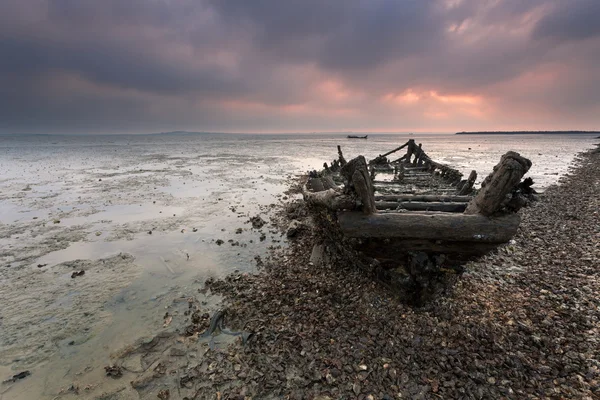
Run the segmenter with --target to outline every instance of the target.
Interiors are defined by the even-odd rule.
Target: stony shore
[[[131,381],[128,398],[122,388],[118,398],[205,399],[493,399],[497,398],[532,399],[600,399],[600,148],[580,155],[559,186],[550,187],[536,204],[520,211],[523,221],[514,241],[477,261],[467,264],[466,270],[443,296],[421,308],[412,307],[350,263],[318,266],[310,262],[314,236],[309,229],[302,230],[286,250],[277,250],[265,264],[262,274],[234,274],[221,281],[207,281],[205,289],[224,296],[225,325],[233,330],[254,332],[246,344],[230,336],[220,345],[209,347],[201,334],[210,324],[204,307],[190,298],[188,312],[178,314],[172,323],[185,329],[159,336],[131,353],[144,368],[131,368],[133,358],[117,360],[125,371],[148,371]],[[295,210],[293,218],[303,217]]]
[[[310,265],[310,233],[305,234],[263,274],[233,276],[210,287],[226,296],[228,324],[256,332],[245,348],[235,345],[226,352],[208,354],[204,362],[213,365],[198,376],[198,381],[209,383],[199,388],[198,398],[288,398],[292,399],[493,398],[600,398],[600,153],[599,149],[582,154],[559,186],[551,187],[535,205],[522,211],[523,223],[513,243],[469,265],[451,293],[425,308],[415,309],[400,302],[386,290],[350,265],[317,268]]]

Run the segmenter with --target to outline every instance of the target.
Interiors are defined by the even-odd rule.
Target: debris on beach
[[[249,221],[254,229],[259,229],[263,227],[266,223],[261,217],[260,215],[256,215],[256,216],[250,218]]]
[[[31,375],[31,372],[28,370],[24,370],[26,371],[23,371],[14,375],[8,379],[2,382],[4,383],[17,382],[15,381],[21,380]]]
[[[112,364],[104,367],[107,376],[114,378],[120,378],[123,374],[122,368],[119,366]]]
[[[72,272],[71,277],[71,278],[75,278],[81,276],[83,276],[85,274],[85,270],[79,270],[81,271],[76,271]]]

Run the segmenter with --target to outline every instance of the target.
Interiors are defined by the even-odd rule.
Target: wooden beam
[[[437,211],[455,213],[460,213],[464,212],[468,204],[464,202],[389,202],[381,201],[375,203],[377,210],[385,210],[390,209],[394,210],[399,209],[403,209],[413,211]]]
[[[347,237],[364,238],[396,238],[442,240],[494,243],[504,243],[511,239],[515,234],[519,225],[520,219],[518,215],[511,214],[496,218],[489,218],[478,214],[471,215],[448,213],[424,213],[416,212],[394,213],[379,213],[368,215],[355,212],[339,212],[338,219],[341,230]]]
[[[428,202],[469,202],[472,198],[472,196],[450,196],[428,195],[379,195],[374,197],[376,201],[388,201],[405,202],[409,201]]]

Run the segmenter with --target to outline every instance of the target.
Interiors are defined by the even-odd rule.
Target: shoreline
[[[371,399],[413,398],[453,398],[472,395],[476,398],[594,397],[600,395],[600,311],[597,295],[600,291],[600,270],[594,260],[600,259],[599,234],[593,228],[600,226],[599,203],[600,149],[580,153],[571,172],[562,178],[561,184],[550,187],[539,202],[521,212],[523,220],[514,244],[503,247],[467,266],[467,271],[447,294],[422,309],[412,308],[398,301],[395,295],[350,265],[314,267],[311,262],[312,237],[307,232],[294,241],[288,253],[274,258],[266,271],[257,275],[232,275],[208,286],[225,297],[228,325],[253,331],[255,336],[246,347],[232,346],[226,353],[208,352],[204,363],[217,363],[219,372],[198,375],[198,382],[210,380],[211,386],[196,389],[201,398],[210,398],[218,392],[225,398],[308,398],[321,399],[348,398]]]

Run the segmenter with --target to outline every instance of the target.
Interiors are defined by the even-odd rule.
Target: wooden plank
[[[449,196],[427,195],[379,195],[374,197],[376,201],[389,201],[404,202],[408,201],[429,202],[468,202],[473,198],[470,196]]]
[[[519,225],[520,219],[518,215],[511,214],[496,218],[489,218],[485,216],[476,214],[470,215],[450,213],[422,213],[416,212],[394,213],[378,213],[367,215],[355,212],[339,212],[338,219],[341,230],[347,237],[364,238],[396,238],[462,241],[491,243],[504,243],[511,239],[515,234]]]
[[[396,209],[403,209],[413,211],[438,211],[456,213],[460,213],[464,212],[467,206],[467,202],[391,202],[381,201],[375,203],[376,208],[377,210]]]

